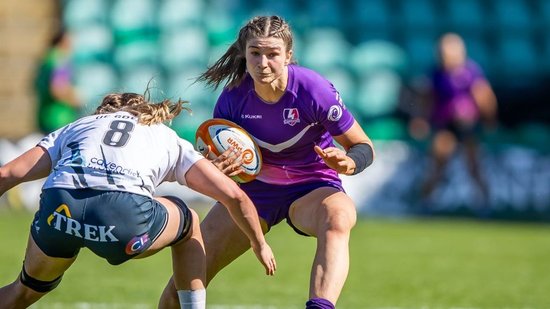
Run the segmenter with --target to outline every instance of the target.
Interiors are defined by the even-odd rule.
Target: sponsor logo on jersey
[[[296,108],[285,108],[283,111],[283,118],[284,122],[282,123],[292,126],[300,122],[299,113],[298,109]]]
[[[115,174],[126,175],[134,177],[140,177],[139,171],[121,166],[114,162],[107,161],[102,158],[93,157],[88,164],[87,167],[95,170],[99,170],[104,171]]]
[[[337,105],[332,105],[329,110],[327,117],[329,121],[337,121],[341,118],[342,114],[342,110],[341,106]]]
[[[61,204],[47,219],[47,224],[57,230],[73,236],[96,242],[117,242],[118,240],[112,233],[116,226],[108,226],[83,224],[78,221],[73,219],[69,207],[65,204]]]
[[[142,251],[146,249],[150,243],[150,239],[148,233],[145,233],[145,234],[133,237],[127,244],[125,248],[125,252],[129,255],[133,255]]]
[[[343,101],[339,93],[340,92],[336,92],[336,98],[337,102],[341,105],[340,106],[345,109],[345,106]]]
[[[263,117],[263,115],[257,115],[245,114],[241,114],[241,118],[244,119],[262,119]]]

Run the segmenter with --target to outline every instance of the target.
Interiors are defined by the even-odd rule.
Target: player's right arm
[[[48,176],[51,169],[51,161],[48,152],[43,148],[39,146],[35,146],[15,159],[0,167],[0,196],[8,190],[21,183],[39,179]]]
[[[273,275],[276,269],[276,262],[272,251],[264,237],[257,212],[251,200],[239,187],[235,182],[225,175],[206,159],[201,159],[194,164],[188,171],[185,176],[188,187],[196,191],[211,197],[220,202],[227,208],[232,218],[249,239],[253,250],[260,262],[263,264],[268,275]]]

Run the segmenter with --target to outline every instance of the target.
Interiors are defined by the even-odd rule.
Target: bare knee
[[[348,235],[353,227],[355,226],[357,220],[357,216],[355,208],[353,204],[347,204],[343,205],[341,204],[339,205],[331,205],[327,206],[327,219],[324,225],[324,230],[328,233],[339,235]]]

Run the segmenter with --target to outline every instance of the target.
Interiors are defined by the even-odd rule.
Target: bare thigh
[[[38,280],[45,281],[51,281],[62,275],[72,264],[76,260],[76,256],[72,258],[58,258],[47,256],[36,244],[32,238],[32,236],[29,236],[25,257],[24,266],[28,275]]]
[[[323,232],[337,224],[343,226],[336,226],[336,228],[350,229],[355,225],[356,219],[356,210],[353,202],[349,196],[343,192],[331,187],[323,187],[315,190],[295,201],[291,206],[289,212],[290,219],[295,227],[309,235],[317,237]]]
[[[163,205],[166,209],[168,213],[168,219],[167,224],[165,229],[159,236],[155,241],[147,250],[134,258],[142,258],[150,256],[156,253],[169,245],[178,237],[178,233],[180,225],[181,216],[178,207],[175,203],[170,200],[166,198],[160,197],[155,197],[155,199]],[[191,230],[190,232],[185,238],[189,238],[191,234]]]

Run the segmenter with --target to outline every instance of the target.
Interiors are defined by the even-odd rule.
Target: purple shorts
[[[332,187],[344,192],[341,182],[329,181],[324,181],[309,183],[286,185],[274,185],[256,180],[251,182],[241,184],[241,188],[250,198],[253,202],[258,212],[259,216],[266,221],[269,229],[286,218],[288,224],[298,233],[303,235],[307,235],[296,228],[292,223],[289,217],[289,208],[293,202],[318,188],[325,187]]]

